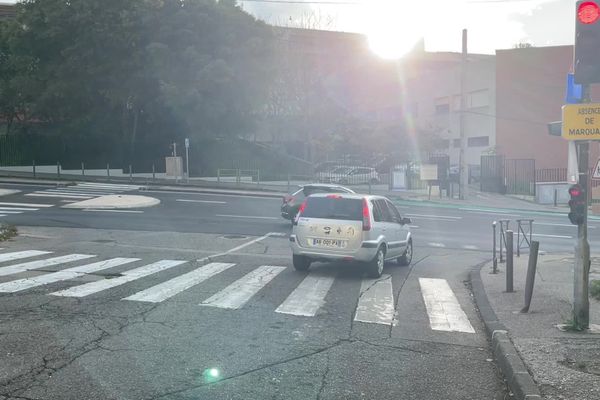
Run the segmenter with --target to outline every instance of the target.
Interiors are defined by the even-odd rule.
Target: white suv
[[[380,277],[386,260],[396,259],[400,265],[408,265],[412,262],[413,247],[408,218],[402,218],[395,206],[386,197],[354,194],[315,194],[308,197],[301,206],[294,222],[294,227],[289,239],[293,254],[293,263],[296,270],[307,271],[312,261],[357,261],[366,263],[370,277]]]

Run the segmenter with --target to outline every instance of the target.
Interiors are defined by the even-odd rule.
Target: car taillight
[[[338,199],[342,199],[342,196],[338,194],[330,194],[326,196],[327,198]]]
[[[370,214],[367,201],[366,199],[363,199],[363,206],[362,210],[363,220],[362,222],[363,226],[363,231],[369,231],[371,228],[371,223]]]
[[[294,225],[297,225],[298,221],[306,207],[306,201],[308,200],[305,200],[300,206],[298,211],[294,219]]]

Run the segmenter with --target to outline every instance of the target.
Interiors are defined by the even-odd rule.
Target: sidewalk
[[[600,400],[600,326],[595,324],[600,324],[600,302],[590,297],[590,332],[563,332],[555,326],[567,323],[571,318],[571,306],[573,294],[573,254],[557,255],[539,255],[532,302],[529,313],[519,313],[524,304],[524,290],[528,256],[515,257],[514,270],[514,293],[505,293],[505,264],[499,264],[499,274],[492,274],[492,263],[485,264],[480,270],[474,270],[471,275],[474,296],[487,330],[492,338],[492,344],[496,360],[517,399],[561,399]],[[600,279],[600,259],[595,257],[592,262],[589,280]]]

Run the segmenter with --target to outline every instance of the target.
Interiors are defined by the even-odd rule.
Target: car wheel
[[[413,251],[412,239],[409,239],[406,250],[405,250],[404,254],[397,259],[397,263],[402,266],[406,266],[410,265],[412,261]]]
[[[378,184],[379,182],[379,180],[375,178],[372,178],[370,181],[371,184]]]
[[[306,271],[309,269],[311,262],[306,256],[293,255],[293,264],[294,268],[298,271]]]
[[[381,277],[383,270],[385,262],[385,251],[383,246],[379,247],[375,256],[372,261],[368,262],[368,275],[372,278],[377,278]]]

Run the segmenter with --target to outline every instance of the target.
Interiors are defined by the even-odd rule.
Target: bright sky
[[[575,0],[313,0],[238,0],[245,10],[270,23],[305,27],[307,20],[310,27],[368,34],[372,48],[382,55],[390,57],[401,54],[413,47],[420,37],[424,37],[427,51],[461,51],[461,30],[467,27],[469,34],[468,51],[474,53],[494,53],[495,49],[512,48],[516,43],[525,42],[538,46],[573,44],[574,35]],[[13,0],[0,0],[0,2],[16,2]]]
[[[284,1],[271,3],[259,0],[240,2],[247,11],[268,22],[284,23],[291,21],[289,25],[303,25],[305,20],[321,19],[324,29],[366,33],[369,37],[372,48],[377,49],[380,54],[392,56],[412,47],[419,37],[424,37],[427,51],[460,51],[462,29],[467,27],[469,36],[468,51],[476,53],[494,53],[495,49],[512,48],[516,43],[525,42],[538,46],[573,44],[574,34],[575,0],[320,0],[308,1],[296,0],[290,3]]]

